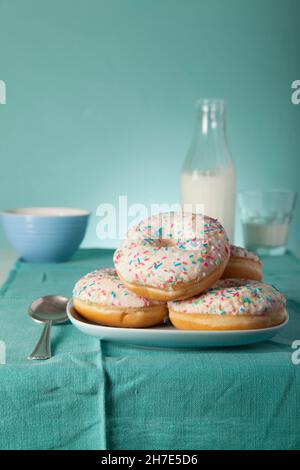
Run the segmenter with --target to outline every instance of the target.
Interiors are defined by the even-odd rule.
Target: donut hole
[[[159,245],[161,248],[168,247],[172,247],[176,246],[176,242],[172,239],[160,239],[159,241]]]

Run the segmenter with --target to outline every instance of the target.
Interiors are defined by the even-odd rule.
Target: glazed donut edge
[[[220,279],[226,266],[226,262],[209,275],[199,281],[183,284],[177,284],[173,289],[167,290],[161,289],[151,286],[140,285],[132,283],[126,281],[118,271],[118,275],[123,284],[131,291],[137,295],[148,299],[165,302],[170,301],[187,299],[201,293],[211,287],[214,283]]]
[[[168,312],[166,304],[155,304],[147,307],[131,308],[103,305],[85,302],[77,298],[73,298],[73,304],[76,311],[84,318],[100,325],[105,326],[124,328],[145,328],[158,325],[163,324],[168,317]]]
[[[269,328],[283,323],[287,317],[287,312],[285,307],[280,307],[270,311],[267,314],[255,316],[251,315],[229,315],[222,317],[222,316],[206,314],[193,314],[180,312],[176,311],[169,307],[169,317],[171,322],[177,329],[188,330],[245,330]]]

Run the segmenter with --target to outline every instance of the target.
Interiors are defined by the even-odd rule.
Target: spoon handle
[[[51,351],[50,334],[52,321],[46,321],[43,331],[37,344],[35,348],[31,354],[28,357],[29,360],[45,360],[51,358]]]

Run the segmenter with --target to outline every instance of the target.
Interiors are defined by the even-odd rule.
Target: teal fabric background
[[[0,290],[0,339],[7,344],[7,364],[0,366],[0,449],[200,449],[300,449],[300,406],[299,402],[300,366],[292,363],[292,341],[300,338],[300,262],[290,254],[280,258],[264,260],[265,279],[280,288],[288,300],[289,322],[282,332],[271,341],[246,347],[218,349],[168,350],[141,348],[113,343],[102,342],[82,334],[69,323],[52,328],[53,358],[47,361],[33,362],[26,360],[42,329],[27,316],[27,308],[33,298],[53,292],[70,296],[74,282],[85,273],[95,268],[112,264],[112,251],[82,250],[68,263],[35,265],[18,262],[8,281]]]
[[[52,205],[82,206],[91,209],[94,214],[85,245],[114,245],[116,241],[100,242],[95,235],[96,208],[102,201],[117,205],[119,193],[128,195],[129,203],[175,202],[179,200],[179,172],[189,144],[194,124],[194,103],[198,97],[224,96],[228,101],[228,137],[237,167],[238,189],[276,187],[283,187],[299,190],[300,106],[291,104],[291,83],[299,78],[300,32],[299,24],[300,0],[5,0],[0,0],[0,78],[7,84],[7,104],[0,107],[0,156],[1,162],[0,209],[13,206]],[[299,204],[291,232],[290,246],[299,249],[300,209]],[[6,243],[1,231],[0,246]],[[237,228],[237,241],[241,240],[239,228]]]

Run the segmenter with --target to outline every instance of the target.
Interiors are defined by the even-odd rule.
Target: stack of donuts
[[[257,255],[242,248],[230,245],[224,229],[218,221],[205,215],[180,212],[168,212],[150,217],[133,226],[128,230],[126,238],[114,254],[114,268],[103,268],[87,274],[76,283],[73,292],[73,303],[76,310],[82,317],[99,324],[113,327],[142,328],[160,325],[169,321],[178,329],[193,330],[232,330],[266,328],[282,323],[286,318],[286,300],[278,290],[269,284],[262,283],[262,265]]]

